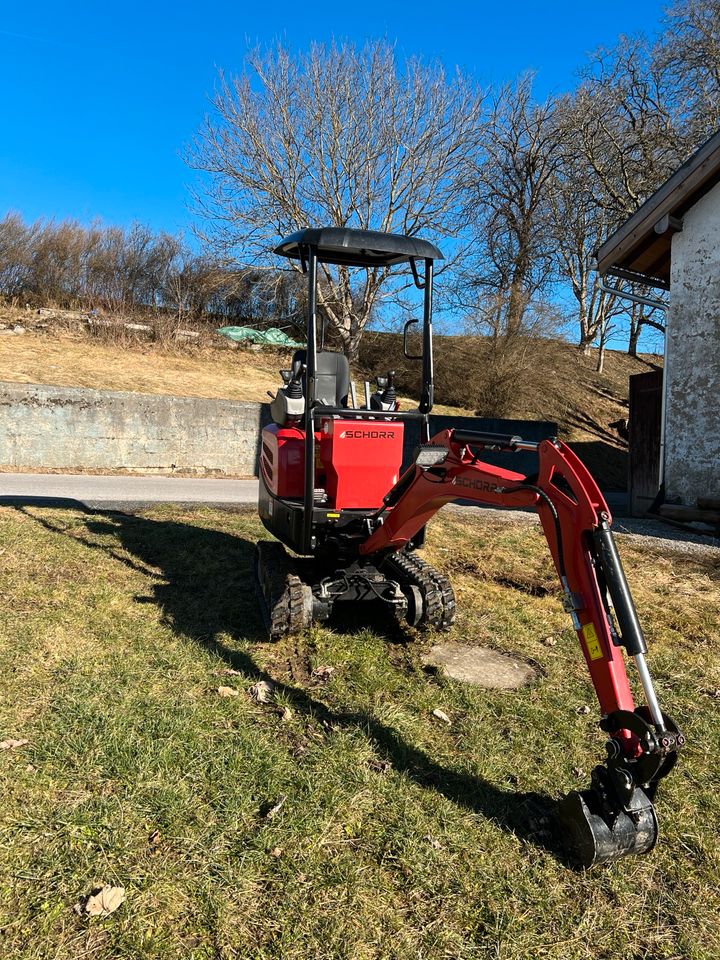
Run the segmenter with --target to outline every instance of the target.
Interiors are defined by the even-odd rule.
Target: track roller
[[[408,623],[421,629],[448,630],[454,621],[456,609],[454,592],[448,579],[413,552],[402,551],[387,556],[382,565],[382,570],[398,582],[407,600],[407,609],[402,618]]]

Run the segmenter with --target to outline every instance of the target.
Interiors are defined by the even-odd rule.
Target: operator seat
[[[349,387],[349,363],[344,354],[328,351],[317,352],[316,361],[316,399],[321,405],[335,407],[347,407]],[[294,371],[297,364],[306,363],[306,350],[297,350],[293,356],[292,367]],[[303,393],[307,395],[305,375],[303,381]]]

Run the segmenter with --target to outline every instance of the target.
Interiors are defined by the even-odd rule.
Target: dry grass
[[[710,960],[720,955],[719,804],[716,763],[720,747],[719,566],[621,549],[651,645],[650,660],[663,706],[679,721],[690,742],[676,770],[659,789],[660,842],[655,852],[578,876],[560,858],[546,819],[557,795],[587,780],[591,764],[603,754],[592,690],[537,527],[457,513],[442,514],[430,526],[427,556],[454,578],[462,612],[452,636],[531,659],[543,673],[536,685],[517,692],[479,690],[425,672],[421,659],[434,637],[400,637],[378,622],[369,630],[355,619],[276,646],[263,642],[249,579],[252,545],[261,528],[253,515],[164,509],[136,517],[31,508],[0,510],[3,562],[0,574],[0,737],[28,738],[28,746],[0,753],[0,951],[7,960],[75,960],[80,957],[287,960],[529,960]],[[71,909],[79,896],[101,881],[126,886],[127,902],[106,920],[81,920]],[[251,702],[247,688],[262,676],[277,683],[277,700],[268,707]],[[312,679],[312,669],[326,663],[337,669],[326,685]],[[225,700],[215,693],[220,684],[233,686],[240,695]],[[451,727],[433,720],[436,706],[450,715]],[[284,807],[272,818],[265,811],[283,795]]]
[[[64,331],[56,334],[28,332],[23,335],[0,336],[0,380],[147,393],[257,401],[267,400],[266,390],[277,385],[279,367],[287,363],[288,358],[280,354],[259,354],[238,350],[184,347],[172,348],[149,344],[127,343],[120,348],[115,344],[106,344],[81,335]]]
[[[141,337],[105,332],[99,337],[57,325],[50,329],[0,337],[0,380],[203,397],[213,397],[262,402],[279,384],[278,369],[289,364],[289,354],[232,350],[219,337],[207,339],[204,346],[144,342]],[[651,355],[632,359],[622,352],[608,351],[604,374],[595,373],[595,356],[582,356],[574,346],[562,341],[540,340],[532,344],[532,373],[515,377],[511,403],[506,416],[556,421],[561,437],[577,446],[577,452],[606,489],[625,489],[627,474],[627,446],[608,425],[628,415],[628,376],[650,370],[662,359]],[[436,338],[436,414],[474,416],[472,401],[475,381],[484,374],[475,357],[476,342],[466,338]],[[362,367],[353,373],[361,396],[362,382],[395,366],[404,410],[416,406],[418,367],[402,359],[400,337],[369,332],[363,342]],[[0,322],[22,322],[26,315],[22,311],[0,308]]]

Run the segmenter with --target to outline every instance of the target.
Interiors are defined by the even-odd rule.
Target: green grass
[[[453,634],[531,659],[543,674],[535,686],[511,693],[484,691],[445,680],[422,669],[422,654],[435,638],[406,636],[352,621],[277,645],[263,643],[250,581],[251,546],[262,531],[252,515],[164,509],[136,517],[29,508],[0,510],[0,644],[0,738],[28,738],[28,746],[0,753],[0,955],[4,958],[313,958],[448,958],[606,958],[610,960],[713,958],[720,954],[717,758],[720,746],[718,629],[720,597],[719,568],[621,547],[651,645],[651,662],[662,703],[687,733],[690,746],[658,795],[662,840],[654,853],[579,875],[563,864],[547,821],[555,798],[585,782],[604,742],[596,726],[593,695],[537,529],[452,513],[433,521],[427,554],[454,579],[462,612]],[[71,909],[80,896],[101,882],[125,886],[128,899],[111,918],[82,920]],[[261,677],[278,684],[277,701],[268,707],[253,702],[246,690]],[[320,664],[337,668],[327,684],[312,678]],[[437,706],[452,718],[450,728],[431,716]],[[237,688],[237,698],[218,697],[219,684]],[[265,812],[283,796],[286,802],[274,817]]]

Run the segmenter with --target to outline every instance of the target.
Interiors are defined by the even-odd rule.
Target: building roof
[[[384,266],[406,262],[412,258],[437,260],[443,258],[441,251],[428,241],[416,237],[336,227],[306,228],[284,239],[273,251],[277,254],[296,259],[300,258],[302,249],[311,246],[316,248],[318,259],[322,262],[362,266]]]
[[[652,286],[669,289],[670,281],[670,255],[672,235],[682,229],[682,217],[698,200],[720,181],[720,130],[709,139],[629,218],[606,241],[597,252],[598,268],[601,275],[611,271],[617,275],[636,275],[638,279]]]

